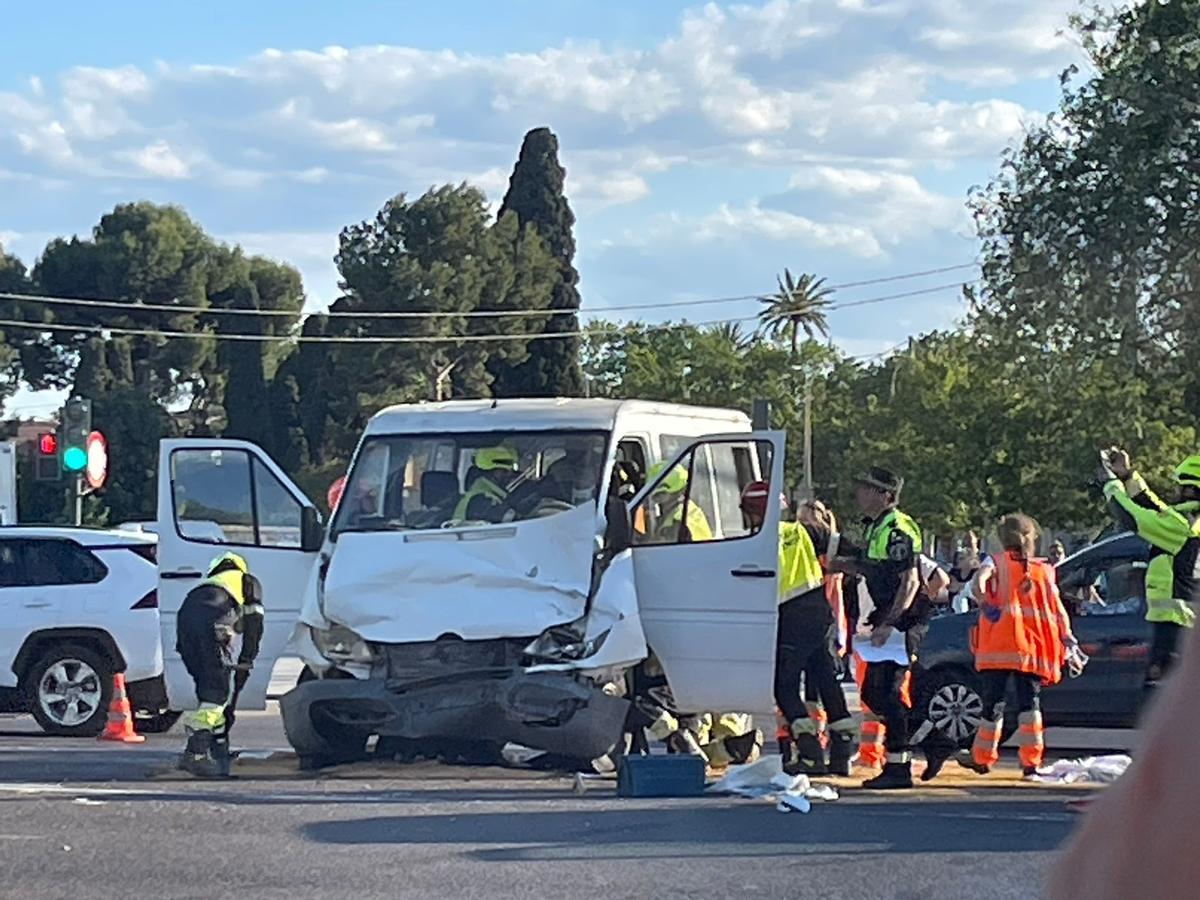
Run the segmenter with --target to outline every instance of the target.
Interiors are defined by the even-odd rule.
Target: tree
[[[550,308],[561,313],[548,318],[543,325],[526,321],[531,331],[539,328],[542,334],[564,336],[543,338],[532,342],[525,362],[495,357],[491,368],[496,396],[580,396],[583,391],[583,377],[579,362],[580,339],[572,335],[580,330],[577,312],[581,304],[577,287],[579,277],[573,263],[576,248],[573,233],[575,218],[564,192],[565,172],[558,159],[558,141],[551,129],[542,127],[526,133],[499,215],[514,212],[522,230],[533,228],[546,243],[558,269]]]
[[[22,329],[13,329],[8,333],[0,326],[0,408],[5,399],[15,391],[22,377],[21,358],[21,347],[29,342],[30,334]],[[28,285],[25,267],[17,257],[6,253],[0,244],[0,293],[18,294],[26,292]],[[0,296],[0,318],[15,321],[25,318],[17,302]]]
[[[206,285],[212,242],[181,208],[141,202],[119,205],[99,220],[90,240],[56,239],[48,244],[32,274],[41,291],[58,296],[117,301],[122,306],[55,306],[54,315],[57,324],[81,326],[75,334],[56,332],[59,384],[69,383],[73,360],[94,331],[85,330],[102,326],[189,333],[200,330],[200,312],[207,306]],[[203,378],[215,349],[213,340],[170,337],[152,334],[118,337],[127,345],[137,385],[165,403],[187,398],[204,387]],[[167,306],[169,311],[145,309],[144,305]]]
[[[772,338],[787,337],[793,355],[795,355],[801,329],[810,340],[818,334],[829,337],[829,328],[826,313],[829,303],[827,297],[834,291],[824,286],[825,279],[809,274],[802,274],[795,278],[786,268],[783,276],[777,279],[779,288],[776,294],[758,299],[766,306],[760,314],[763,331]]]
[[[491,395],[492,360],[522,359],[525,329],[541,325],[540,317],[488,317],[470,317],[470,313],[511,309],[542,310],[550,305],[557,271],[545,244],[534,229],[521,230],[514,214],[490,223],[484,195],[477,189],[464,184],[433,189],[411,202],[402,194],[387,202],[375,218],[342,230],[337,258],[344,294],[331,306],[329,319],[311,327],[325,336],[392,339],[369,344],[332,344],[322,348],[321,370],[297,378],[302,407],[314,406],[303,427],[314,464],[348,459],[369,416],[387,404],[454,396],[477,397]],[[321,447],[313,447],[319,433]]]

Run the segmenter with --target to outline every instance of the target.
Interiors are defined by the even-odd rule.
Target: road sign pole
[[[83,500],[84,494],[82,486],[82,475],[78,473],[73,477],[74,507],[74,525],[79,528],[82,524],[82,520]]]

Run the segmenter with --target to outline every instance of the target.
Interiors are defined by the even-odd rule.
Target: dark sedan
[[[1143,700],[1143,682],[1149,649],[1150,629],[1145,620],[1145,575],[1149,550],[1145,542],[1129,533],[1106,538],[1063,560],[1056,569],[1060,591],[1071,616],[1073,630],[1090,662],[1079,678],[1064,677],[1060,683],[1043,691],[1042,708],[1045,725],[1111,728],[1135,726]],[[968,633],[978,614],[973,611],[933,620],[914,672],[914,730],[926,719],[961,746],[969,745],[982,713],[979,679],[969,647]],[[1014,704],[1010,700],[1004,736],[1015,730]]]

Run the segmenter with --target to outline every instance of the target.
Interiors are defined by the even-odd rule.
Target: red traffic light
[[[40,455],[47,456],[52,456],[57,453],[58,445],[58,441],[56,435],[52,433],[42,433],[38,439],[38,450]]]

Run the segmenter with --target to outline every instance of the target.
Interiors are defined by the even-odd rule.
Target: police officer
[[[885,764],[880,775],[863,783],[866,789],[899,789],[912,787],[911,760],[908,743],[908,710],[902,699],[905,681],[927,624],[928,611],[915,604],[920,586],[918,563],[923,541],[916,523],[897,508],[904,479],[884,468],[873,467],[856,479],[856,500],[865,517],[865,545],[858,560],[846,566],[863,574],[874,607],[865,621],[871,628],[870,651],[860,651],[868,659],[862,690],[863,701],[885,722]]]
[[[177,616],[177,649],[194,683],[199,707],[184,719],[187,743],[179,764],[182,769],[201,777],[227,776],[229,769],[228,734],[233,722],[236,699],[246,682],[261,644],[264,614],[260,583],[249,573],[246,561],[236,553],[225,553],[212,560],[205,579],[187,594]],[[236,663],[232,654],[236,634],[243,636]]]
[[[1175,502],[1168,504],[1160,499],[1133,468],[1128,453],[1118,447],[1104,452],[1102,472],[1104,496],[1109,502],[1114,516],[1121,525],[1135,532],[1152,546],[1146,577],[1147,619],[1152,628],[1152,643],[1146,678],[1147,687],[1155,685],[1175,661],[1181,633],[1194,625],[1196,604],[1200,599],[1200,455],[1189,456],[1175,469],[1174,478],[1179,490]]]
[[[453,516],[455,520],[499,521],[507,506],[510,485],[519,471],[519,455],[514,448],[503,446],[479,448],[475,453],[472,467],[478,473],[472,480],[456,506]]]
[[[780,741],[784,770],[790,774],[821,775],[832,769],[835,774],[848,774],[856,729],[835,671],[833,613],[825,594],[824,573],[818,556],[828,552],[832,539],[831,531],[817,523],[781,522],[779,537],[779,605],[774,693],[777,707],[786,723],[790,740]],[[767,482],[751,482],[742,492],[741,509],[751,531],[761,528],[771,493]],[[811,716],[800,695],[801,678],[807,671],[827,716],[830,741],[830,761],[827,766],[819,738],[820,723]]]

